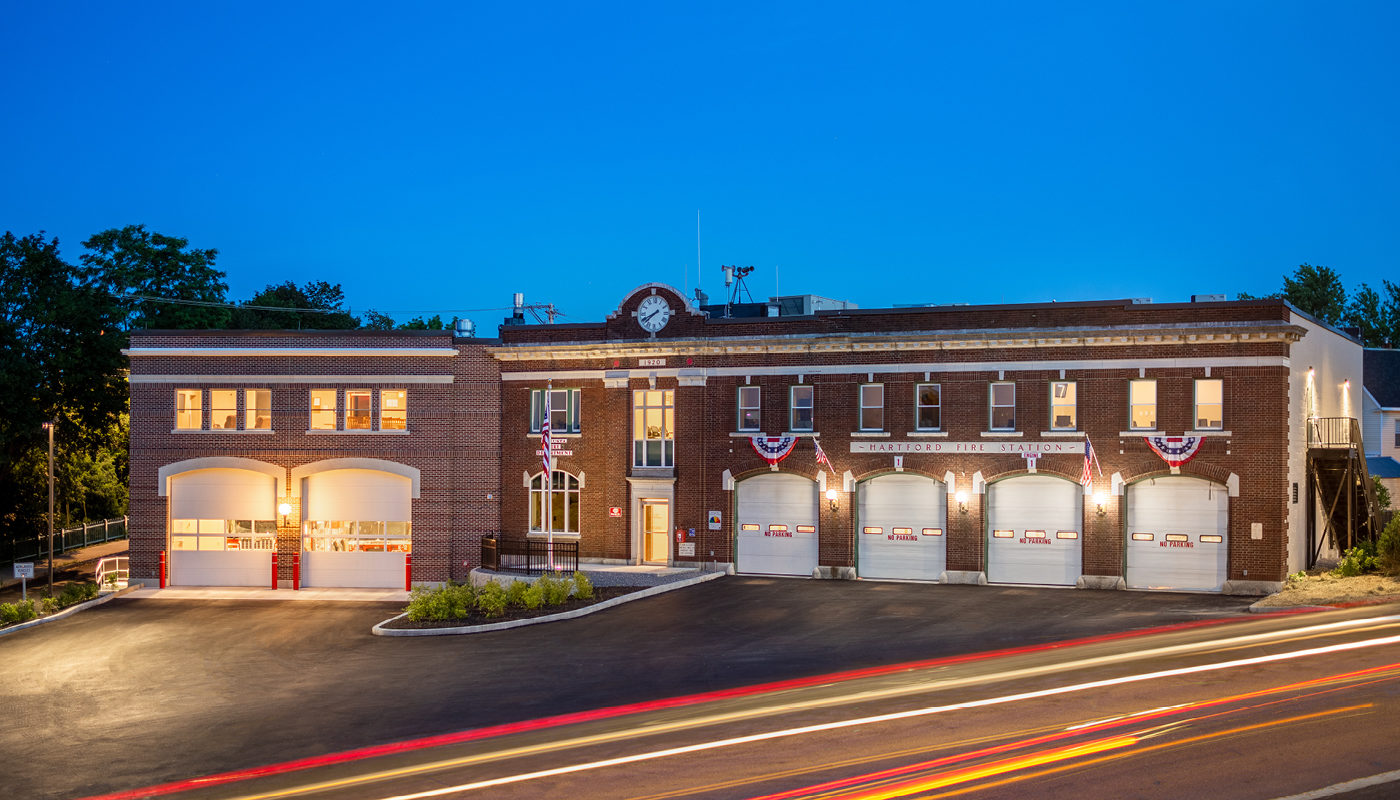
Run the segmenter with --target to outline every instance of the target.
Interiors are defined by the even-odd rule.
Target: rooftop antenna
[[[740,302],[741,294],[748,297],[748,302],[753,303],[752,297],[744,281],[745,277],[752,273],[754,266],[743,267],[724,265],[722,269],[724,276],[724,284],[727,290],[732,286],[732,291],[727,293],[725,318],[730,318],[730,307],[734,304]]]

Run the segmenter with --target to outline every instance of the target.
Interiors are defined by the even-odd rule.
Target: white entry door
[[[736,485],[737,501],[736,568],[740,573],[811,576],[818,563],[818,487],[814,481],[792,474],[775,473],[749,478]]]
[[[1083,498],[1081,485],[1053,476],[1027,475],[1003,480],[988,485],[988,540],[987,565],[989,582],[1074,586],[1082,572],[1082,515]]]
[[[865,481],[859,485],[857,514],[858,574],[862,577],[937,581],[946,567],[946,490],[944,484],[930,478],[909,474],[888,474]]]
[[[1126,583],[1129,588],[1200,591],[1222,591],[1227,577],[1229,498],[1226,486],[1201,479],[1183,476],[1171,476],[1151,479],[1127,486],[1126,495]]]

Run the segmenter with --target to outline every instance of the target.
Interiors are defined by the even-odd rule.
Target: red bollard
[[[298,553],[293,555],[292,588],[294,590],[299,590],[300,586],[300,554]]]
[[[167,555],[166,551],[160,551],[159,556],[159,588],[164,589],[167,585]]]
[[[412,591],[412,561],[411,554],[405,554],[405,591]]]
[[[271,589],[276,590],[278,587],[278,553],[274,551],[271,555]]]

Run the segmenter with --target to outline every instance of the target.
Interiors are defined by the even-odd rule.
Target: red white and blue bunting
[[[1169,466],[1174,468],[1179,467],[1194,458],[1204,441],[1204,437],[1180,437],[1151,436],[1144,437],[1151,449],[1159,455]]]
[[[774,466],[789,455],[794,448],[798,437],[774,437],[752,436],[751,441],[753,448],[770,466]]]

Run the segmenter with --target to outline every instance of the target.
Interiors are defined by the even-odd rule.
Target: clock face
[[[667,323],[671,315],[671,310],[665,299],[656,295],[645,297],[638,307],[636,314],[638,322],[644,330],[654,334],[663,328]]]

